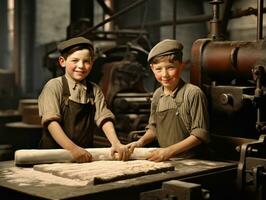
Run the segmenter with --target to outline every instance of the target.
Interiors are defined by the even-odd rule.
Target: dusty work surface
[[[173,179],[181,179],[186,177],[225,170],[236,169],[236,163],[221,162],[192,159],[178,159],[160,164],[163,170],[152,171],[155,172],[150,174],[142,172],[138,177],[127,176],[127,179],[115,181],[117,180],[115,179],[111,182],[95,185],[85,179],[81,179],[65,177],[54,175],[51,173],[59,173],[60,170],[55,170],[56,167],[51,170],[50,165],[41,165],[37,166],[38,170],[31,168],[22,168],[14,166],[14,161],[6,161],[0,163],[0,189],[5,189],[9,190],[13,193],[18,193],[23,194],[24,199],[36,199],[40,198],[45,199],[79,199],[83,198],[92,199],[108,199],[112,193],[114,196],[126,194],[128,190],[132,191],[139,187],[141,191],[147,189],[151,185]],[[119,165],[112,165],[111,169],[111,173],[117,171]],[[117,163],[122,161],[113,161]],[[45,170],[42,169],[46,166]],[[168,167],[173,166],[174,168]],[[152,165],[153,167],[157,165]]]

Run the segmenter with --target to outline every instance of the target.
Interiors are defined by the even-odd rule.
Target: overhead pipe
[[[95,30],[109,22],[115,19],[124,14],[128,11],[142,4],[146,1],[148,0],[139,0],[137,1],[136,1],[127,7],[119,11],[110,17],[106,19],[98,24],[90,28],[89,29],[78,34],[77,36],[83,36],[90,33],[91,32]]]
[[[153,21],[145,24],[145,27],[155,27],[168,26],[172,26],[173,24],[177,25],[182,24],[187,24],[204,22],[209,21],[211,20],[213,16],[208,14],[203,14],[201,15],[197,15],[186,17],[179,19],[174,20],[176,21],[171,20],[159,21]],[[229,14],[229,19],[239,18],[245,16],[253,15],[257,15],[258,9],[252,8],[250,6],[250,8],[243,10],[236,10],[230,13]],[[130,26],[124,28],[133,29],[139,28],[143,25],[132,25]],[[264,8],[262,9],[263,13],[266,13],[266,8]]]
[[[176,1],[178,0],[173,0],[173,39],[176,39],[176,22],[177,10],[176,12],[177,6],[177,2]]]
[[[220,9],[219,5],[223,3],[223,1],[221,0],[213,0],[209,3],[213,5],[212,6],[213,17],[210,21],[210,30],[209,37],[213,39],[214,40],[221,40],[222,38],[220,28],[221,23],[220,16]]]

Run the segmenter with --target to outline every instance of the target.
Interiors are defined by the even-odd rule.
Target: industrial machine
[[[258,0],[257,29],[257,39],[253,41],[224,41],[220,32],[219,9],[219,5],[224,1],[216,0],[211,1],[213,8],[213,18],[210,24],[210,37],[206,39],[200,39],[194,42],[191,52],[193,68],[191,72],[191,79],[193,83],[199,85],[205,92],[209,101],[209,106],[211,130],[214,144],[219,148],[218,151],[225,158],[239,160],[237,174],[237,183],[238,189],[243,199],[265,199],[265,163],[266,159],[265,148],[266,120],[266,78],[265,74],[266,70],[266,44],[262,34],[263,14],[263,1]],[[235,155],[234,159],[231,155]]]
[[[101,87],[106,98],[107,103],[116,116],[116,128],[120,138],[127,140],[128,133],[134,130],[142,130],[146,125],[148,120],[150,109],[150,99],[155,86],[155,81],[153,77],[146,61],[148,53],[140,46],[129,43],[124,45],[119,45],[104,52],[96,59],[90,77],[93,81],[98,83]],[[100,77],[98,81],[96,77]]]

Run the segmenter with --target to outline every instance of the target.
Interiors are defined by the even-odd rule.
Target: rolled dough
[[[39,164],[43,164],[68,162],[72,162],[73,160],[71,153],[67,150],[61,149],[23,149],[21,150],[17,150],[15,153],[15,164],[18,166]],[[111,148],[88,148],[87,151],[91,153],[93,162],[94,161],[105,160],[114,160],[111,156]],[[155,148],[135,148],[135,149],[130,159],[133,160],[145,160],[151,151],[157,149]],[[115,156],[117,160],[117,153]]]

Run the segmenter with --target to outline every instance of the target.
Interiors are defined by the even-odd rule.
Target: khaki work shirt
[[[114,116],[112,112],[108,108],[104,96],[100,87],[96,83],[92,83],[93,87],[93,91],[95,99],[94,101],[86,96],[87,90],[86,81],[81,82],[77,82],[70,77],[66,73],[66,77],[68,82],[70,95],[69,99],[75,102],[83,104],[90,102],[95,105],[96,111],[94,120],[98,128],[104,120],[109,119],[114,120]],[[63,88],[62,81],[62,77],[58,77],[52,79],[47,82],[42,91],[38,99],[39,110],[39,114],[41,117],[42,125],[49,121],[54,120],[60,122],[62,117],[61,114],[61,107],[63,99],[62,92]]]
[[[204,94],[200,88],[194,85],[189,83],[184,84],[185,89],[183,97],[182,102],[178,109],[179,111],[179,115],[182,119],[186,127],[190,134],[195,136],[204,142],[209,142],[209,135],[208,130],[209,126],[209,122],[207,110],[207,102],[206,98]],[[160,97],[157,103],[158,103],[156,107],[153,106],[154,102],[154,98],[152,101],[151,112],[147,129],[152,129],[156,134],[156,125],[154,115],[155,112],[159,112],[166,111],[170,109],[177,108],[178,95],[178,93],[180,88],[176,88],[170,95],[165,95],[163,91],[163,87],[159,87],[154,93],[153,98],[158,92]],[[157,110],[153,110],[154,107]],[[175,134],[180,134],[179,132]]]

